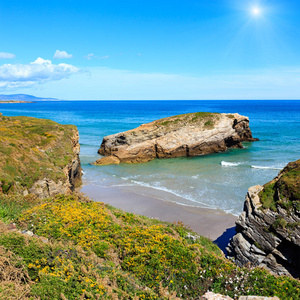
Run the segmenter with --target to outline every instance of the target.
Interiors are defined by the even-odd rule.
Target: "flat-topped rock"
[[[98,153],[106,157],[97,160],[94,164],[98,165],[102,165],[124,163],[136,163],[147,162],[156,158],[170,158],[201,155],[225,151],[229,148],[243,148],[241,142],[258,140],[253,138],[249,125],[249,118],[238,114],[226,114],[202,112],[198,112],[170,117],[154,121],[150,123],[142,125],[135,129],[119,133],[104,137]]]

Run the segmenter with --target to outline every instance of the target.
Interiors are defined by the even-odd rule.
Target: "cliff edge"
[[[300,160],[290,163],[283,169],[275,179],[263,186],[255,186],[250,188],[247,194],[243,211],[236,223],[236,234],[231,241],[227,249],[229,257],[233,257],[236,263],[240,266],[248,264],[255,266],[263,267],[278,275],[289,275],[299,279],[300,275],[300,172]]]
[[[188,156],[194,156],[225,151],[229,148],[243,148],[241,142],[258,140],[253,138],[249,125],[249,118],[236,114],[226,114],[202,112],[179,115],[158,120],[144,124],[135,129],[104,137],[98,153],[104,156],[93,164],[100,165],[126,163],[136,163],[147,162],[156,158],[170,158]]]
[[[28,117],[5,117],[0,114],[0,193],[20,193],[26,195],[31,192],[41,198],[49,197],[61,193],[65,194],[71,192],[81,184],[81,169],[79,155],[80,148],[78,131],[75,125],[62,125],[50,120],[39,119]]]

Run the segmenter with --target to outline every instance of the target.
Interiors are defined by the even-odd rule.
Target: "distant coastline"
[[[49,98],[37,97],[32,95],[24,94],[9,94],[11,95],[0,94],[0,103],[29,103],[45,101],[60,101],[59,99],[53,98]]]
[[[13,100],[0,100],[0,103],[33,103],[33,101],[27,101]]]

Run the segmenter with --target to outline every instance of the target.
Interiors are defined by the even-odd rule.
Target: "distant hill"
[[[0,94],[0,100],[3,101],[7,101],[11,100],[18,101],[30,101],[28,102],[35,101],[59,101],[59,99],[51,98],[46,98],[36,97],[31,95],[23,94],[16,94],[8,95]]]

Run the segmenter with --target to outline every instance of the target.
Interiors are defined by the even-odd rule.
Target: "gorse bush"
[[[38,204],[32,203],[32,207],[16,214],[16,220],[20,227],[29,229],[40,236],[44,236],[50,239],[51,243],[45,244],[35,239],[25,239],[17,234],[5,234],[0,239],[0,245],[22,258],[30,278],[35,284],[31,288],[32,295],[37,295],[43,299],[59,299],[62,295],[68,299],[114,299],[171,299],[194,299],[201,296],[208,290],[224,294],[236,298],[240,295],[248,295],[277,296],[281,299],[300,299],[299,281],[286,277],[276,277],[261,269],[238,268],[230,261],[224,258],[217,246],[205,238],[200,237],[181,224],[170,224],[124,212],[101,203],[91,202],[76,196],[65,196],[61,195]],[[51,296],[51,289],[55,285],[55,291]],[[11,246],[17,244],[21,247]]]

